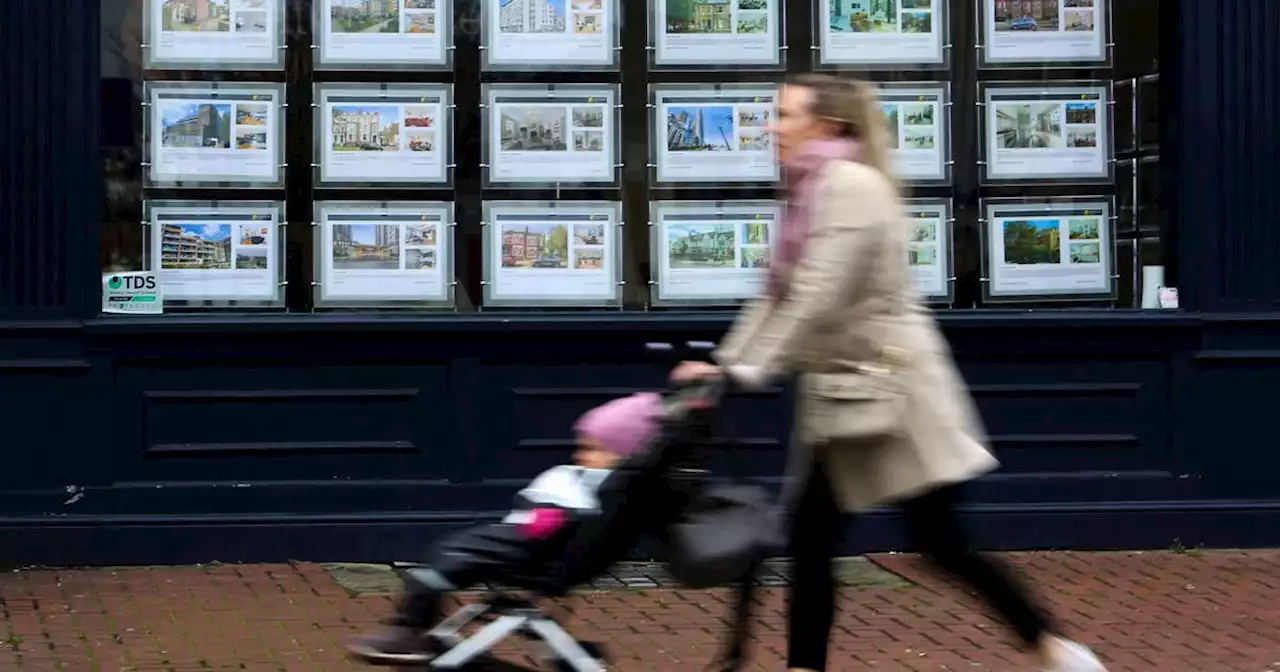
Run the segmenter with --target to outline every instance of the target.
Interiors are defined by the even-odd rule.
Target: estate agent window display
[[[342,0],[212,0],[193,10],[185,0],[136,0],[131,11],[104,24],[108,45],[140,34],[136,63],[122,47],[124,71],[142,71],[139,191],[142,251],[133,263],[122,257],[118,222],[104,224],[104,249],[113,269],[142,267],[162,274],[175,308],[457,309],[456,227],[480,232],[479,308],[724,309],[750,297],[769,263],[778,171],[769,131],[784,74],[816,69],[846,71],[879,84],[897,176],[910,201],[910,265],[921,295],[939,307],[1131,303],[1135,282],[1120,283],[1116,267],[1140,198],[1126,183],[1149,184],[1153,161],[1118,173],[1114,139],[1124,119],[1115,114],[1111,2],[1104,0],[982,0],[975,7],[938,0],[652,0],[632,9],[614,0],[475,0],[394,0],[369,13]],[[479,129],[478,187],[456,181],[459,160],[454,137],[460,124]],[[625,151],[637,132],[648,136],[648,177],[620,201]],[[286,240],[307,240],[304,285],[284,290]],[[1049,229],[1057,218],[1057,254],[1026,255],[1028,236],[1005,239],[1009,231]],[[270,223],[268,235],[220,237],[238,207]],[[307,174],[286,170],[284,157],[298,155],[288,123],[310,123]],[[480,22],[464,46],[487,75],[456,69],[455,23]],[[287,194],[314,194],[308,206],[310,225],[290,229],[281,211]],[[787,24],[797,21],[810,32],[812,61],[788,59]],[[640,85],[647,86],[647,126],[630,126],[621,103]],[[643,45],[648,81],[619,71],[636,45]],[[648,26],[642,38],[622,33],[621,24],[642,10]],[[288,34],[284,18],[304,5],[312,25]],[[634,282],[649,286],[644,305],[629,304],[620,288]],[[297,48],[312,50],[314,73],[285,71],[304,63],[287,55]],[[973,21],[975,41],[953,45],[955,22]],[[304,81],[311,104],[290,108],[288,97],[300,90],[280,81]],[[478,90],[479,106],[455,108],[456,87]],[[648,222],[636,221],[626,201],[648,194]],[[577,238],[577,216],[608,233]],[[266,269],[259,267],[248,239],[268,249]],[[566,212],[561,193],[574,195],[583,213]],[[264,296],[262,274],[274,274],[275,293]],[[455,212],[453,194],[478,204]],[[191,219],[176,238],[173,216]],[[1117,177],[1132,194],[1117,202]],[[623,265],[639,254],[648,267]]]

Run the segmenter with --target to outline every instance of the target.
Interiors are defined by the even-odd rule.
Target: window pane
[[[143,239],[141,200],[142,159],[141,68],[141,0],[104,0],[102,4],[102,37],[101,70],[102,122],[101,127],[104,192],[101,251],[104,271],[134,271],[143,269]]]
[[[739,202],[779,201],[769,126],[776,101],[760,95],[733,98],[733,90],[775,90],[789,77],[816,70],[869,80],[879,88],[899,180],[920,215],[936,207],[941,240],[914,241],[908,256],[923,286],[947,288],[930,299],[937,308],[1137,307],[1141,302],[1143,267],[1171,262],[1161,242],[1166,219],[1160,203],[1159,0],[923,0],[739,1],[731,13],[720,0],[669,3],[568,0],[530,18],[494,1],[396,0],[360,3],[307,0],[102,0],[102,267],[107,271],[169,269],[167,287],[193,296],[182,307],[312,310],[334,275],[335,254],[350,266],[354,243],[313,222],[317,202],[446,203],[453,209],[449,250],[410,245],[404,229],[384,264],[356,283],[371,290],[411,287],[415,272],[441,271],[457,310],[482,309],[487,269],[502,266],[501,235],[482,221],[485,203],[515,200],[569,204],[581,200],[621,202],[624,223],[616,232],[623,309],[689,309],[690,305],[653,305],[663,282],[730,287],[738,299],[758,290],[770,247],[736,235],[729,255],[686,260],[673,281],[673,258],[653,252],[671,233],[666,221],[652,221],[655,203],[701,204],[707,216]],[[608,133],[585,127],[586,113],[566,113],[564,125],[523,123],[505,128],[485,97],[486,85],[582,86],[617,87],[615,182],[505,183],[493,181],[494,153],[506,134],[540,150],[523,159],[552,162],[613,143]],[[336,138],[332,111],[313,96],[316,84],[381,91],[447,86],[452,106],[443,127],[399,108],[386,122],[374,107],[347,115],[342,152],[323,150]],[[444,146],[444,180],[395,182],[393,170],[377,184],[322,181],[328,161],[367,162],[418,158]],[[224,150],[243,166],[255,155],[264,180],[221,175],[199,156]],[[231,219],[190,221],[148,221],[176,201]],[[505,54],[526,52],[536,69],[494,69],[498,40]],[[169,152],[166,181],[156,181],[147,128]],[[324,309],[361,310],[391,307],[373,298]],[[267,217],[251,236],[238,216]],[[395,60],[428,53],[435,60],[415,67]],[[386,37],[380,50],[360,46],[369,35]],[[576,276],[600,264],[590,249]],[[663,87],[684,92],[667,102],[656,97]],[[430,309],[440,301],[423,301],[394,306]],[[651,9],[663,18],[651,32]],[[519,282],[546,283],[532,273]],[[229,277],[230,295],[216,288]],[[192,109],[175,117],[179,101]],[[157,23],[143,22],[149,6]]]

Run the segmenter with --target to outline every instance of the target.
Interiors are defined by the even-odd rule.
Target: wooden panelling
[[[1163,425],[1167,420],[1170,369],[1166,361],[1116,358],[1045,358],[1033,356],[966,358],[960,362],[1005,472],[1064,473],[1077,469],[1119,472],[1165,470],[1176,476]],[[1139,490],[1134,491],[1134,497],[1146,496]]]
[[[412,437],[411,420],[420,389],[394,390],[195,390],[144,392],[145,452],[151,458],[204,455],[210,457],[231,453],[254,454],[309,452],[344,453],[352,457],[383,452],[412,453],[416,450]]]
[[[118,370],[116,412],[131,419],[132,432],[123,433],[138,457],[121,466],[117,479],[138,482],[271,482],[328,479],[415,478],[448,479],[457,455],[446,447],[454,445],[446,367],[436,366],[378,367],[335,363],[323,366],[226,360],[220,363],[158,361],[133,363]]]
[[[159,561],[180,560],[185,552],[161,553],[156,539],[222,526],[237,532],[214,537],[225,551],[194,541],[206,558],[332,557],[333,538],[349,539],[351,558],[390,557],[427,544],[431,536],[469,521],[490,520],[510,507],[510,496],[541,470],[571,459],[573,422],[587,409],[614,398],[664,386],[669,364],[655,361],[625,333],[615,333],[590,346],[571,340],[558,352],[547,337],[531,352],[512,346],[487,357],[472,357],[471,340],[455,336],[432,346],[438,360],[395,365],[367,358],[405,341],[403,334],[363,335],[356,349],[347,335],[300,340],[294,360],[275,347],[263,358],[263,338],[247,333],[187,337],[149,357],[137,338],[90,341],[87,371],[74,356],[0,373],[0,388],[27,419],[66,405],[90,409],[91,422],[50,425],[51,449],[20,452],[26,479],[0,487],[0,529],[35,531],[34,521],[56,514],[59,525],[41,533],[51,548],[78,562],[94,562],[92,550],[66,546],[89,525],[126,530]],[[1037,340],[1026,336],[1022,352],[963,353],[960,362],[1004,467],[969,487],[970,514],[996,547],[1111,544],[1120,538],[1194,538],[1198,530],[1184,520],[1271,519],[1266,506],[1237,504],[1235,512],[1213,509],[1206,492],[1228,501],[1249,484],[1266,496],[1275,465],[1246,434],[1266,437],[1270,397],[1257,391],[1280,378],[1280,360],[1269,361],[1264,350],[1230,350],[1234,340],[1217,337],[1221,351],[1183,351],[1106,354],[1099,349],[1072,357],[1035,351]],[[782,387],[728,399],[725,409],[731,438],[716,471],[727,474],[734,467],[776,489],[792,424],[792,396]],[[855,548],[899,548],[891,511],[870,514]],[[1121,532],[1079,527],[1110,510],[1127,523]],[[1229,432],[1187,429],[1186,417],[1229,422]],[[269,545],[246,544],[263,527],[291,530]],[[1158,513],[1198,502],[1204,505],[1181,518]],[[370,532],[352,535],[346,527],[368,523]],[[1159,530],[1138,529],[1154,521],[1167,526]],[[128,356],[112,353],[118,342]]]
[[[1280,398],[1280,356],[1256,352],[1245,352],[1239,358],[1219,351],[1199,354],[1194,361],[1196,385],[1187,395],[1187,421],[1180,425],[1188,445],[1193,447],[1192,455],[1204,473],[1210,495],[1280,498],[1280,453],[1278,449],[1276,400]]]
[[[93,433],[87,430],[98,423],[103,406],[101,395],[95,394],[90,362],[79,359],[23,359],[0,361],[0,423],[4,428],[4,435],[0,442],[0,492],[9,489],[58,488],[81,482],[93,471],[92,458],[85,455],[94,444]]]

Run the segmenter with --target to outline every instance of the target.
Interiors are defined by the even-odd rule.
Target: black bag
[[[665,530],[667,572],[684,585],[696,588],[735,585],[735,596],[730,629],[721,650],[708,668],[709,672],[740,672],[747,662],[752,613],[758,584],[757,573],[764,560],[784,548],[781,510],[766,490],[747,481],[741,458],[731,448],[727,451],[731,465],[729,481],[725,483],[711,483],[694,479],[695,485],[684,499],[685,504],[677,521]],[[724,435],[731,446],[733,432],[730,428]]]
[[[708,485],[685,512],[684,519],[669,527],[666,551],[667,569],[671,576],[685,586],[701,589],[732,584],[742,580],[757,561],[774,550],[778,536],[775,525],[776,517],[770,495],[762,488],[737,482],[723,485]]]
[[[712,672],[738,672],[746,664],[752,612],[757,584],[757,572],[763,560],[781,547],[780,517],[770,495],[762,488],[736,480],[728,484],[706,486],[686,510],[684,518],[667,529],[666,564],[668,573],[684,585],[695,589],[734,584],[736,589],[730,630],[720,652],[708,669]]]

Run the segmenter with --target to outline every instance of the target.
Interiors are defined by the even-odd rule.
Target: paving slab
[[[28,570],[0,574],[0,671],[139,672],[198,672],[222,670],[269,672],[338,672],[373,669],[345,660],[340,642],[372,625],[389,611],[395,575],[383,566],[295,564]],[[1116,553],[1026,553],[1005,555],[1051,604],[1069,633],[1095,646],[1116,672],[1264,672],[1280,668],[1280,551],[1172,551]],[[999,672],[1034,669],[999,624],[958,587],[932,573],[915,555],[885,555],[841,564],[841,611],[833,641],[832,671],[873,670]],[[611,572],[612,584],[579,592],[553,605],[554,612],[582,639],[607,642],[620,672],[700,671],[714,653],[730,610],[726,590],[694,591],[669,588],[658,567],[634,564]],[[776,569],[775,587],[764,588],[755,623],[754,669],[782,672],[785,646],[784,605],[786,566]],[[498,650],[506,669],[537,669],[525,644],[511,643]]]
[[[326,563],[321,565],[337,583],[354,596],[394,595],[402,585],[398,570],[412,565],[403,564],[399,567],[388,565],[360,563]],[[588,592],[617,589],[680,589],[679,585],[667,573],[662,564],[651,562],[619,563],[579,592]],[[836,559],[836,576],[841,585],[851,587],[903,587],[911,584],[904,577],[884,569],[864,556]],[[784,560],[767,560],[756,576],[760,584],[767,587],[784,587],[790,584],[790,563]],[[482,586],[481,589],[502,589],[502,586]]]

